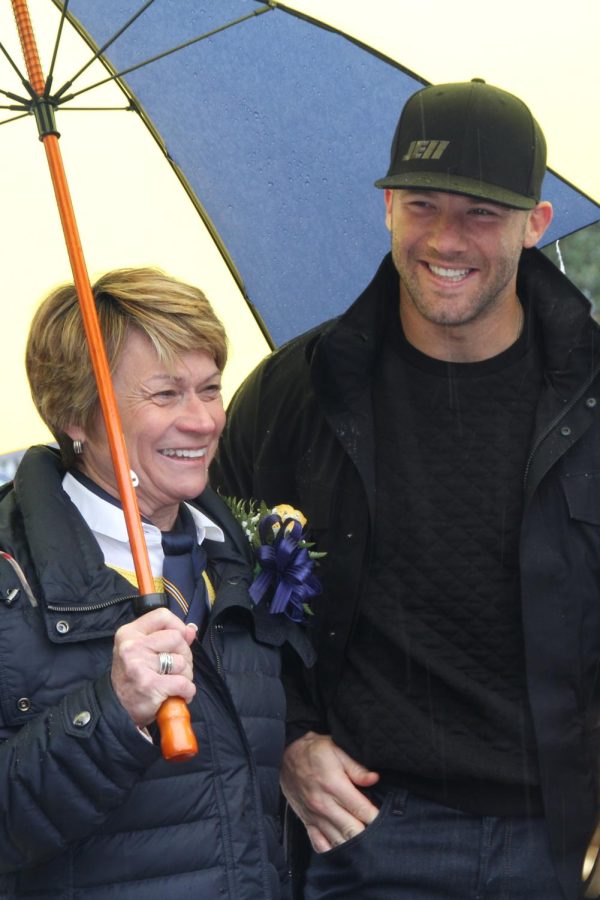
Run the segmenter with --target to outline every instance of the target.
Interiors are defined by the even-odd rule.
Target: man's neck
[[[400,303],[400,317],[404,334],[409,343],[426,355],[442,361],[460,363],[479,362],[497,356],[515,343],[521,335],[524,324],[524,308],[515,294],[514,300],[501,316],[491,314],[463,324],[440,324],[424,319],[412,305]]]

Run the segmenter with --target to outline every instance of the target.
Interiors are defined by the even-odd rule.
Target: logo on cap
[[[403,162],[415,159],[432,159],[436,160],[440,158],[448,146],[450,142],[446,140],[419,140],[412,141],[406,153],[402,158]]]

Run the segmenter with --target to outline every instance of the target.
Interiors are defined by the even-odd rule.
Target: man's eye
[[[405,205],[405,209],[409,215],[413,215],[419,217],[429,215],[433,208],[427,201],[411,201]]]

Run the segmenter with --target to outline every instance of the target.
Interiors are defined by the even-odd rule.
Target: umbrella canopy
[[[227,265],[164,153],[138,115],[123,113],[124,94],[114,83],[99,88],[87,105],[104,108],[102,112],[58,113],[61,146],[91,278],[117,266],[153,265],[201,287],[212,301],[229,334],[230,355],[224,381],[224,393],[228,397],[250,368],[270,349]],[[0,220],[2,267],[0,312],[4,342],[0,373],[3,390],[0,454],[8,454],[35,443],[51,439],[33,407],[25,377],[24,364],[25,344],[31,318],[41,298],[55,286],[73,279],[45,158],[32,116],[0,127],[0,190],[3,214]],[[52,2],[38,0],[30,7],[45,73],[49,68],[61,14]],[[56,63],[55,83],[63,83],[91,58],[89,47],[72,27],[64,27]],[[2,0],[0,7],[0,41],[24,72],[13,14],[8,0]],[[26,92],[5,59],[0,59],[0,88],[22,95]],[[87,71],[84,84],[104,79],[107,70],[98,62]],[[12,462],[3,467],[0,459],[0,483],[12,474]],[[0,120],[13,120],[17,111],[0,110]]]
[[[344,309],[367,281],[390,242],[383,222],[382,197],[372,183],[387,170],[390,141],[402,102],[423,83],[481,78],[518,94],[530,105],[548,138],[550,168],[543,194],[555,204],[556,216],[549,241],[599,220],[599,170],[592,157],[600,132],[593,93],[597,80],[594,42],[600,20],[596,0],[573,0],[560,19],[540,0],[524,4],[508,0],[497,13],[475,14],[473,2],[429,0],[407,6],[395,0],[370,0],[369,4],[332,0],[305,0],[283,4],[253,0],[149,0],[72,0],[67,10],[90,43],[100,48],[141,9],[141,13],[102,54],[113,72],[124,72],[123,87],[154,132],[139,140],[158,158],[162,149],[170,181],[165,193],[178,201],[177,211],[159,212],[157,177],[113,127],[143,130],[136,115],[120,113],[127,125],[114,126],[109,113],[66,113],[69,107],[125,104],[121,90],[109,101],[100,100],[96,90],[74,96],[56,113],[66,167],[96,192],[88,213],[81,209],[84,250],[93,254],[100,230],[114,235],[111,253],[89,269],[152,262],[203,285],[223,318],[241,363],[230,382],[235,383],[268,348],[242,298],[246,297],[265,322],[273,345]],[[5,126],[0,132],[0,154],[4,154],[9,131],[28,129],[30,146],[10,180],[18,185],[19,206],[29,218],[42,194],[26,201],[22,183],[35,168],[31,121]],[[77,72],[79,64],[67,57],[61,42],[52,91]],[[186,263],[168,263],[165,249],[167,236],[190,245]],[[107,76],[97,63],[71,85],[63,98]],[[135,71],[131,67],[174,46],[211,33],[208,37]],[[34,246],[46,243],[53,213],[41,215]],[[42,8],[62,9],[60,0],[37,0],[31,11],[34,23]],[[0,88],[24,93],[9,67],[6,82],[0,73]],[[114,169],[126,173],[124,186],[108,199]],[[208,274],[208,257],[227,264],[215,282]],[[122,226],[132,207],[142,209],[142,225]],[[109,220],[86,240],[87,221],[95,226],[102,212]],[[133,242],[138,230],[150,237],[138,252]],[[37,32],[53,39],[57,25]],[[71,136],[84,122],[82,143]],[[21,240],[31,258],[31,239]],[[13,212],[4,227],[14,230]],[[240,339],[232,327],[242,322]],[[139,195],[125,193],[138,184]],[[72,190],[78,212],[78,190]]]

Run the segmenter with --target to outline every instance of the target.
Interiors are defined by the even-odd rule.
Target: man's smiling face
[[[386,192],[386,223],[392,234],[392,256],[401,280],[401,302],[430,323],[441,326],[465,325],[481,317],[498,312],[502,305],[513,301],[516,293],[516,275],[522,248],[529,245],[530,213],[463,195],[434,191],[395,190]]]

